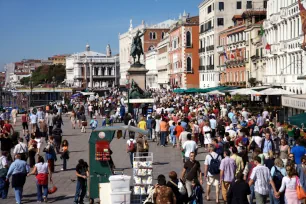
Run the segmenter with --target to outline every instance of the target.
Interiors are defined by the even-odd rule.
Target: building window
[[[211,4],[210,6],[208,6],[207,14],[208,12],[208,14],[211,13],[212,9]]]
[[[164,39],[165,33],[163,32],[162,31],[161,38]]]
[[[219,26],[223,26],[224,24],[224,19],[222,18],[218,18],[217,21],[217,25]]]
[[[192,66],[191,59],[189,56],[187,59],[187,72],[192,72]]]
[[[264,7],[266,10],[267,6],[267,0],[265,0],[264,3]]]
[[[150,38],[151,40],[155,40],[156,38],[156,32],[150,32]]]
[[[186,45],[187,47],[191,47],[191,34],[189,30],[186,34]]]
[[[224,10],[224,2],[219,2],[219,9],[220,11]]]
[[[236,9],[237,8],[238,9],[242,9],[242,2],[241,1],[237,1]]]
[[[248,9],[252,9],[252,1],[247,1],[246,9],[247,8]]]

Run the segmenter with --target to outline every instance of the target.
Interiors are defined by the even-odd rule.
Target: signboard
[[[294,108],[304,110],[306,111],[306,98],[304,99],[300,98],[296,98],[287,96],[282,96],[282,105],[286,107]]]

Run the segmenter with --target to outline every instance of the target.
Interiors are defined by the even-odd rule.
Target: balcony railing
[[[205,48],[200,48],[199,51],[199,53],[201,53],[205,52]]]
[[[225,48],[223,46],[219,46],[217,47],[217,51],[219,54],[223,54],[225,52]]]
[[[205,71],[205,66],[199,66],[199,71]]]
[[[206,51],[209,51],[214,50],[214,45],[211,45],[206,47]]]
[[[208,65],[206,66],[207,70],[214,70],[214,65]]]
[[[237,59],[235,60],[230,60],[226,62],[225,63],[227,67],[238,66],[244,66],[247,61],[247,59]]]

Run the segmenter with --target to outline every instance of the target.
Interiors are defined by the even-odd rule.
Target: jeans
[[[171,141],[174,146],[176,143],[176,136],[175,135],[171,135]]]
[[[79,203],[83,202],[84,198],[86,194],[86,182],[88,181],[82,182],[78,180],[77,183],[76,187],[76,191],[75,195],[74,200],[75,203]]]
[[[6,177],[0,177],[0,198],[5,199],[6,199],[8,194],[9,184],[10,183],[6,182]]]
[[[129,152],[130,162],[133,167],[133,152]]]
[[[166,131],[162,131],[161,134],[161,138],[160,145],[165,146],[167,133]]]
[[[48,193],[48,185],[40,185],[37,183],[36,182],[37,188],[37,201],[42,201],[43,197],[46,197],[47,199]]]
[[[254,184],[250,186],[250,192],[251,190],[250,197],[250,204],[253,204],[253,201],[255,197]]]
[[[295,145],[295,142],[294,137],[289,137],[288,140],[288,145],[291,147]]]
[[[269,196],[270,204],[280,204],[280,198],[275,198],[273,188],[272,190],[272,186],[270,192]]]
[[[153,133],[151,132],[153,132],[152,128],[149,128],[149,135],[148,139],[151,140],[152,140],[152,137]]]
[[[63,169],[66,170],[67,168],[67,159],[65,158],[63,158]]]
[[[21,204],[23,189],[23,187],[16,187],[14,188],[15,194],[16,203]]]
[[[256,204],[265,204],[267,200],[268,195],[264,195],[260,194],[257,192],[255,192],[256,202]]]

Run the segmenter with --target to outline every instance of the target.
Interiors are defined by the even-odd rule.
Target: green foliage
[[[244,95],[240,95],[236,94],[237,95],[233,95],[232,98],[233,101],[248,101],[249,99],[249,97]]]
[[[52,78],[54,75],[56,83],[57,84],[63,82],[66,76],[65,66],[63,65],[45,65],[37,68],[32,74],[33,87],[39,84],[51,84],[52,82]],[[30,80],[30,77],[24,77],[26,78],[22,78],[20,82],[23,85],[28,85]]]

